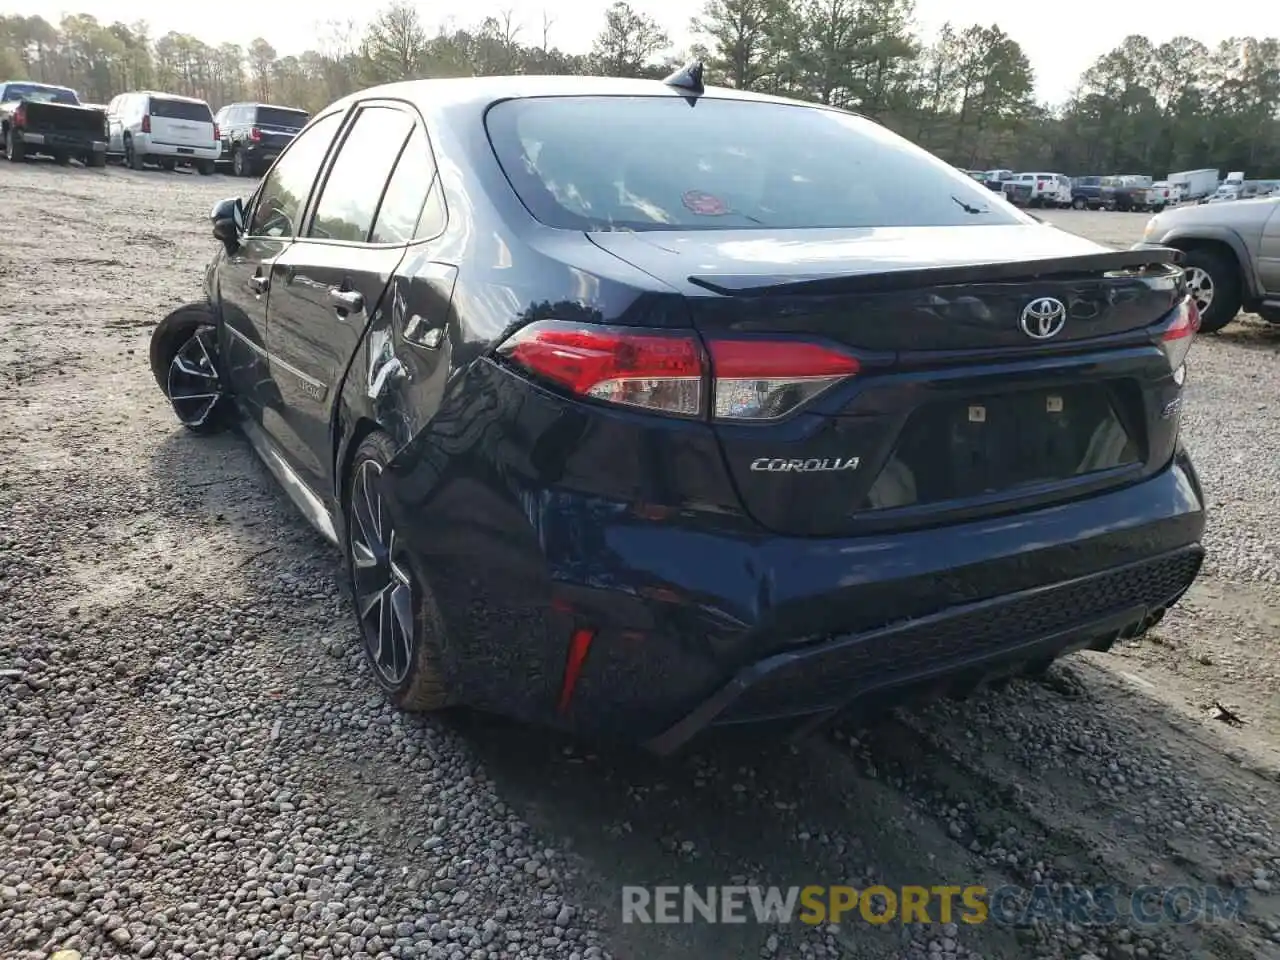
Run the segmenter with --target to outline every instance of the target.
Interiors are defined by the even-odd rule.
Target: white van
[[[180,165],[194,166],[201,174],[212,175],[221,151],[221,138],[208,103],[201,99],[150,91],[124,93],[114,98],[107,106],[108,156],[120,156],[130,168],[141,170],[148,160],[170,170]]]

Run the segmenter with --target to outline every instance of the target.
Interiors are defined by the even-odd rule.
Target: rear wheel
[[[159,163],[159,166],[164,170],[170,172],[175,171],[177,167],[177,161],[172,158],[162,158]]]
[[[85,160],[85,165],[94,168],[102,168],[106,166],[107,158],[105,152],[98,152],[94,151],[86,155]]]
[[[146,158],[145,154],[139,153],[135,148],[131,137],[124,140],[125,159],[126,165],[133,170],[143,170]]]
[[[214,160],[200,160],[195,163],[199,174],[205,176],[214,175],[216,167]]]
[[[346,494],[346,556],[352,596],[366,661],[378,684],[397,707],[417,711],[435,711],[453,703],[444,685],[441,664],[442,622],[432,596],[406,554],[383,499],[383,477],[394,454],[394,446],[385,434],[373,433],[359,445],[352,462]]]
[[[1240,310],[1242,297],[1240,271],[1233,255],[1227,251],[1211,247],[1198,247],[1186,252],[1184,265],[1189,293],[1195,301],[1201,316],[1201,331],[1207,333],[1218,331],[1231,322]]]
[[[5,154],[7,159],[11,162],[19,163],[25,161],[25,146],[16,136],[14,131],[11,129],[5,133]]]
[[[1084,197],[1077,197],[1072,199],[1072,207],[1077,210],[1082,210],[1086,209],[1087,203]]]
[[[206,305],[190,305],[178,309],[161,320],[152,334],[149,359],[154,378],[184,426],[196,433],[216,433],[230,424],[231,402],[221,374],[217,349],[215,318]]]
[[[246,177],[251,175],[250,165],[241,150],[235,149],[232,154],[232,166],[233,174],[238,177]]]
[[[56,163],[61,166],[66,166],[70,164],[71,158],[69,154],[63,151],[59,151],[53,155]]]

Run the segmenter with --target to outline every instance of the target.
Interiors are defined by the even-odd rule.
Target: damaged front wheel
[[[161,320],[151,336],[150,361],[153,375],[183,425],[196,433],[213,433],[225,428],[230,420],[230,401],[220,369],[217,348],[215,319],[206,305],[190,305],[178,309]]]

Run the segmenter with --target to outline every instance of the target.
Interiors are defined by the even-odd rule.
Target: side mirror
[[[244,229],[244,208],[242,200],[238,197],[225,199],[217,203],[211,211],[210,216],[213,226],[213,234],[224,246],[229,254],[238,250],[240,238]]]

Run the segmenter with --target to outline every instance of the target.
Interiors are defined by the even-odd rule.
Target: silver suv
[[[1170,209],[1149,219],[1140,246],[1168,246],[1183,250],[1189,287],[1201,311],[1201,331],[1214,332],[1230,324],[1242,307],[1272,323],[1280,324],[1280,196]]]

